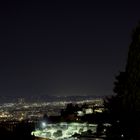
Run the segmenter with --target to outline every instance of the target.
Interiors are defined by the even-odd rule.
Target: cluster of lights
[[[33,135],[37,137],[46,138],[56,140],[61,140],[65,139],[70,138],[76,133],[78,134],[82,134],[84,132],[88,132],[86,131],[91,130],[94,134],[96,131],[97,126],[96,124],[80,123],[62,123],[52,124],[48,124],[44,121],[40,123],[40,127],[42,128],[39,128],[32,132],[32,136]]]

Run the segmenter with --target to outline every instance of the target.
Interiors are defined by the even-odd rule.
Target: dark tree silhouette
[[[124,129],[127,137],[129,135],[132,139],[136,140],[140,139],[140,22],[133,32],[132,37],[132,41],[130,45],[128,55],[125,71],[120,73],[116,78],[114,91],[115,93],[115,95],[110,98],[107,98],[106,102],[105,100],[105,105],[108,109],[114,120],[120,120],[120,126],[121,124]]]
[[[27,122],[21,121],[23,122],[18,123],[14,131],[14,140],[26,140],[24,139],[29,140],[34,140],[34,136],[31,135],[31,133],[34,129],[34,124],[30,124]]]

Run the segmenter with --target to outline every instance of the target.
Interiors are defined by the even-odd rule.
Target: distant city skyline
[[[115,76],[119,74],[119,72],[124,70],[127,58],[128,47],[131,41],[131,33],[136,26],[139,20],[140,10],[139,6],[140,2],[130,1],[125,2],[120,0],[114,1],[105,1],[101,2],[97,1],[89,3],[84,1],[76,2],[46,2],[34,1],[30,2],[14,1],[3,2],[0,6],[0,16],[1,20],[0,25],[0,90],[0,96],[22,97],[26,97],[48,95],[60,96],[83,95],[103,96],[112,94],[114,85]]]
[[[25,98],[25,95],[20,96],[19,94],[19,96],[15,95],[15,96],[13,95],[11,96],[1,96],[0,100],[0,104],[7,103],[14,103],[25,102],[29,103],[36,102],[49,102],[64,101],[71,101],[75,102],[73,101],[87,100],[91,100],[102,99],[100,100],[104,99],[104,96],[90,95],[84,96],[86,95],[81,96],[83,95],[79,96],[81,95],[75,95],[71,96],[73,95],[63,96],[58,96],[52,95],[54,96],[48,95],[43,95],[37,96],[39,95],[33,96],[26,96]]]

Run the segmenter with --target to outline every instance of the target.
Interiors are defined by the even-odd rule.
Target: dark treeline
[[[125,69],[125,71],[119,73],[119,74],[116,78],[114,90],[115,95],[105,100],[105,106],[108,110],[109,115],[111,116],[113,125],[111,129],[110,130],[109,134],[111,137],[115,136],[118,132],[118,130],[121,130],[122,135],[125,139],[130,140],[140,140],[140,22],[133,32],[132,37],[132,41],[129,47],[129,49],[127,61]]]
[[[2,140],[11,140],[9,139],[14,140],[34,140],[34,136],[31,135],[31,133],[35,128],[35,127],[34,123],[29,123],[25,121],[21,121],[23,122],[19,122],[14,125],[14,124],[12,125],[8,123],[10,122],[6,122],[0,123],[0,136]]]

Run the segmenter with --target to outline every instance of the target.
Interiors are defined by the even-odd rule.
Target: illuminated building
[[[93,132],[91,133],[95,133],[97,128],[97,125],[96,124],[80,123],[65,123],[67,122],[52,124],[48,124],[43,122],[44,125],[42,127],[42,122],[40,128],[36,128],[36,130],[32,132],[32,136],[33,134],[34,136],[42,138],[46,138],[54,140],[58,140],[59,138],[59,140],[69,138],[71,138],[75,133],[80,134],[81,134],[88,131],[89,130]],[[45,126],[47,127],[44,127]]]

